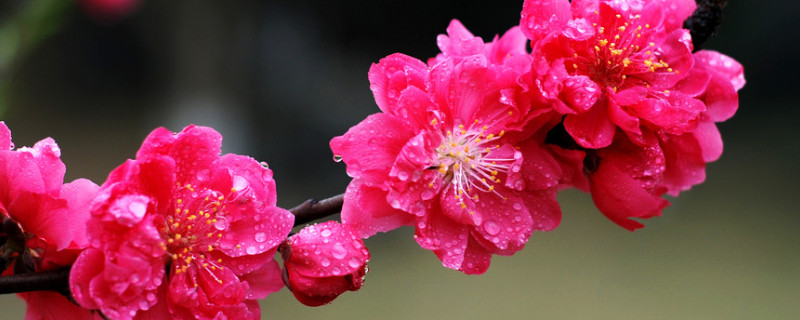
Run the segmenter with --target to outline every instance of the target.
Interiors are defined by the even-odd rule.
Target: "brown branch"
[[[63,294],[68,292],[69,268],[56,270],[32,273],[9,275],[0,277],[0,294],[25,292],[46,290],[59,292]]]
[[[318,201],[313,199],[307,200],[301,204],[289,210],[295,216],[295,226],[301,225],[325,217],[339,213],[341,211],[343,203],[343,193],[335,196]]]

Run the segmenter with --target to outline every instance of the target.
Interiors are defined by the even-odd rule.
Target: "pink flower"
[[[638,143],[634,144],[624,136],[617,136],[609,147],[587,151],[590,162],[597,161],[596,168],[588,169],[592,196],[598,208],[613,221],[630,230],[641,228],[642,224],[629,218],[647,218],[658,215],[670,203],[660,197],[666,192],[674,196],[705,180],[705,164],[719,158],[722,152],[722,139],[714,123],[726,120],[732,116],[738,107],[738,90],[744,85],[743,68],[739,63],[728,57],[713,51],[701,51],[694,54],[695,63],[688,76],[675,86],[691,97],[702,101],[708,108],[699,115],[697,127],[692,131],[680,134],[642,130],[643,135]]]
[[[597,149],[611,145],[618,127],[637,144],[643,144],[643,129],[679,134],[693,131],[706,107],[704,103],[690,94],[697,88],[686,88],[675,85],[688,76],[693,65],[691,37],[688,30],[681,29],[681,22],[692,13],[696,5],[692,0],[660,1],[616,0],[612,1],[574,0],[571,4],[566,0],[527,0],[524,4],[521,21],[522,31],[532,42],[534,60],[529,85],[558,112],[565,115],[564,124],[566,130],[581,147]]]
[[[293,216],[286,210],[276,207],[275,183],[269,168],[249,157],[231,154],[220,156],[221,135],[211,128],[190,126],[176,135],[163,128],[156,129],[146,138],[134,161],[130,160],[111,172],[91,207],[91,217],[88,226],[91,245],[76,261],[70,276],[70,287],[76,301],[87,308],[101,310],[106,316],[117,319],[164,317],[209,319],[224,318],[253,319],[261,317],[257,301],[282,287],[279,267],[274,259],[277,248],[292,228]]]
[[[85,235],[89,204],[99,187],[87,179],[79,179],[63,185],[65,167],[60,158],[60,149],[50,137],[36,143],[32,148],[24,147],[14,150],[10,131],[4,122],[0,121],[0,220],[3,226],[0,232],[0,259],[3,263],[0,272],[4,275],[55,270],[69,266],[88,243]],[[18,295],[28,303],[26,319],[61,319],[67,317],[78,319],[93,319],[91,312],[69,302],[62,294],[41,291],[23,293]]]
[[[320,306],[328,303],[346,291],[358,291],[363,284],[367,269],[367,263],[370,257],[366,247],[361,239],[348,228],[334,221],[327,221],[320,224],[308,226],[286,240],[279,249],[284,260],[283,279],[287,287],[291,290],[298,301],[309,306]]]
[[[472,274],[485,273],[493,254],[510,255],[522,248],[534,230],[552,230],[560,222],[560,210],[555,199],[556,188],[563,182],[564,173],[559,162],[543,144],[543,132],[560,119],[543,109],[535,109],[516,82],[524,70],[508,68],[485,49],[507,47],[496,42],[482,47],[455,21],[448,29],[449,37],[440,37],[439,43],[444,53],[431,61],[431,67],[416,59],[400,54],[392,54],[371,67],[369,74],[371,88],[382,113],[374,114],[330,142],[335,155],[346,162],[348,174],[354,178],[346,190],[341,220],[363,237],[409,225],[416,226],[415,240],[424,248],[433,251],[442,261],[444,266]]]

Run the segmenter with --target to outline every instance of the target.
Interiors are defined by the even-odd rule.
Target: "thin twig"
[[[335,196],[318,201],[313,199],[306,200],[305,202],[289,210],[293,214],[295,215],[295,226],[301,225],[318,219],[339,213],[341,211],[343,203],[343,193]]]
[[[26,292],[47,290],[61,292],[68,292],[68,288],[69,268],[56,270],[32,273],[9,275],[0,277],[0,294]]]

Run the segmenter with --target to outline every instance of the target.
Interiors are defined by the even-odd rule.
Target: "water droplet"
[[[258,251],[258,249],[254,246],[249,246],[246,250],[247,254],[253,255],[257,253]]]
[[[409,175],[408,173],[404,171],[400,171],[399,173],[398,171],[398,178],[402,181],[407,181],[409,177]]]
[[[249,186],[249,182],[243,177],[238,175],[234,175],[233,178],[233,187],[237,190],[243,190],[248,188]]]
[[[260,232],[255,235],[255,241],[260,243],[266,241],[266,235],[264,232]]]
[[[357,268],[361,265],[360,261],[356,258],[354,258],[356,257],[352,258],[348,261],[348,265],[352,268]]]
[[[148,293],[146,296],[146,298],[147,300],[152,302],[156,300],[156,295],[153,293]]]
[[[518,202],[514,202],[516,203],[512,203],[514,204],[512,205],[513,209],[518,210],[522,210],[522,204]]]
[[[343,158],[341,155],[333,155],[333,161],[337,162],[341,162]]]
[[[320,234],[324,237],[329,237],[332,233],[333,232],[329,229],[325,229],[320,232]]]
[[[421,198],[424,200],[428,200],[432,199],[435,195],[435,192],[432,190],[424,190],[421,194]]]
[[[322,261],[321,259],[320,263],[323,267],[327,267],[330,266],[330,260],[326,258],[322,258]]]
[[[221,218],[216,219],[218,220],[214,223],[214,227],[218,230],[223,230],[227,229],[228,225],[227,219],[219,217]]]
[[[492,235],[497,235],[500,231],[500,226],[495,222],[491,220],[488,220],[484,222],[483,227],[487,234]]]
[[[341,243],[335,243],[333,246],[332,251],[331,253],[333,257],[340,260],[344,258],[347,254],[347,250],[345,249]]]

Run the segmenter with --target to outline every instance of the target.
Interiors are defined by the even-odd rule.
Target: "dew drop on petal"
[[[320,234],[324,237],[329,237],[332,233],[333,232],[329,229],[325,229],[320,232]]]
[[[327,267],[330,266],[330,260],[326,258],[322,258],[322,261],[321,259],[320,263],[323,267]]]
[[[243,190],[249,187],[249,182],[243,177],[238,175],[234,175],[233,178],[233,187],[237,190]]]
[[[332,256],[337,259],[342,259],[347,255],[347,251],[343,246],[341,243],[335,243],[332,248]]]
[[[227,220],[223,218],[218,218],[218,220],[214,223],[214,227],[218,230],[225,230],[228,226]]]
[[[264,232],[260,232],[255,235],[255,241],[260,243],[266,241],[266,235]]]
[[[258,249],[254,246],[249,246],[246,250],[247,254],[253,255],[256,254]]]
[[[341,162],[343,158],[341,155],[333,155],[333,161],[336,162]]]
[[[356,258],[352,258],[348,261],[348,265],[353,268],[358,268],[360,265],[360,263],[358,259]]]
[[[484,222],[483,227],[486,232],[490,235],[497,235],[500,231],[500,226],[495,222],[491,220],[488,220]]]

